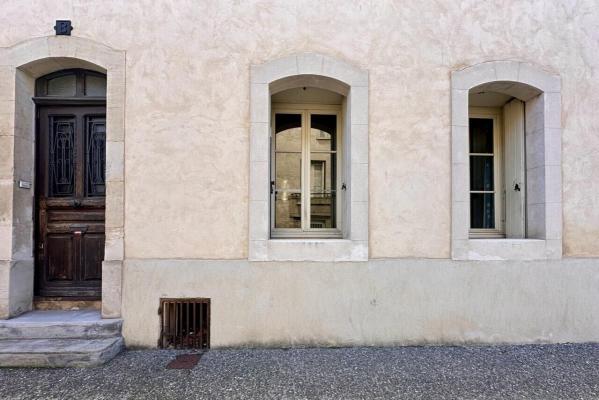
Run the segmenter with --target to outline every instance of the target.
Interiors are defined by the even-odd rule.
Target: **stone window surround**
[[[305,53],[284,57],[251,67],[250,112],[249,249],[249,259],[253,261],[364,261],[368,259],[368,99],[369,83],[368,72],[332,57],[311,53]],[[347,192],[343,239],[271,239],[269,219],[270,211],[270,146],[271,94],[288,88],[306,86],[306,82],[312,82],[322,88],[336,91],[346,96],[344,131],[346,143],[344,169]]]
[[[561,157],[561,82],[559,76],[548,73],[526,63],[514,61],[493,61],[479,64],[452,72],[451,77],[452,102],[451,111],[452,153],[452,258],[458,260],[558,259],[562,257],[562,202]],[[469,182],[468,139],[468,99],[469,89],[492,82],[512,82],[525,84],[541,92],[536,98],[537,106],[542,112],[542,119],[539,123],[540,147],[541,154],[536,154],[541,172],[536,190],[540,192],[540,204],[534,204],[538,228],[534,238],[518,239],[469,239],[469,200],[468,196]],[[527,212],[530,218],[531,206],[527,203]],[[527,147],[530,140],[527,136]],[[527,174],[532,168],[527,168]]]
[[[113,49],[88,39],[72,36],[49,36],[36,38],[5,48],[0,48],[0,135],[1,145],[10,148],[6,163],[0,164],[0,203],[8,204],[7,215],[0,215],[0,242],[8,245],[0,245],[0,318],[9,318],[32,308],[33,292],[33,229],[34,191],[18,188],[18,180],[25,180],[34,183],[35,106],[33,100],[35,79],[51,72],[69,68],[84,68],[98,71],[107,74],[106,215],[106,230],[105,257],[102,266],[102,317],[115,318],[121,316],[121,293],[122,265],[124,257],[124,147],[125,83],[126,61],[125,52]]]

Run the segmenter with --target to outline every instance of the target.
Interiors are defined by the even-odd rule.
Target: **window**
[[[561,150],[561,85],[559,76],[549,74],[526,63],[511,61],[492,61],[452,72],[452,258],[464,260],[549,259],[561,258],[562,253]]]
[[[297,237],[342,237],[338,224],[339,206],[337,199],[339,188],[338,151],[341,147],[340,108],[334,105],[327,106],[321,105],[313,106],[284,104],[273,106],[274,131],[271,137],[272,160],[271,165],[271,234],[272,238]]]
[[[503,199],[504,193],[503,180],[502,147],[501,110],[494,108],[471,108],[469,120],[469,149],[470,183],[470,237],[504,237]]]
[[[506,103],[499,107],[470,107],[468,124],[469,162],[470,238],[524,238],[526,234],[525,226],[526,222],[525,202],[526,184],[525,180],[524,103],[514,98],[496,96],[495,103]],[[471,103],[486,103],[475,96],[471,96]]]
[[[250,106],[249,246],[248,258],[253,261],[364,261],[368,259],[368,92],[368,72],[332,57],[311,53],[302,53],[251,66]]]

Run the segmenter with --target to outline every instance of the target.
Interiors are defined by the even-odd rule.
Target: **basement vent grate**
[[[161,330],[159,342],[158,344],[160,348],[193,349],[206,349],[210,347],[210,299],[204,298],[162,298],[160,301]]]

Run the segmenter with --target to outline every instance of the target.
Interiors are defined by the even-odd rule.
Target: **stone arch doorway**
[[[102,285],[102,316],[110,318],[119,317],[121,312],[121,274],[124,255],[124,123],[125,89],[125,53],[84,38],[51,36],[38,38],[0,49],[0,113],[0,148],[5,149],[0,167],[0,204],[6,205],[0,208],[0,318],[10,318],[31,309],[34,291],[34,260],[35,200],[33,188],[36,182],[35,166],[35,83],[38,78],[57,71],[76,68],[94,71],[107,75],[106,96],[106,166],[105,183],[106,197],[104,259],[101,265]]]

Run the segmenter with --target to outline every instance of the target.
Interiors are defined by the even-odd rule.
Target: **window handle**
[[[520,185],[517,183],[515,183],[514,186],[514,191],[519,191],[517,192],[521,191]]]
[[[270,193],[272,194],[274,193],[274,189],[275,181],[273,180],[271,181],[270,182]]]
[[[347,188],[345,183],[342,183],[341,189],[344,190],[348,189]]]

